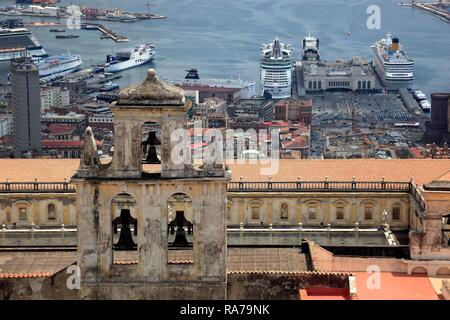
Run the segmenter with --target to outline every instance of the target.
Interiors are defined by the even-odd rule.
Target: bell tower
[[[186,107],[182,89],[164,83],[159,80],[154,70],[150,69],[144,83],[120,91],[118,101],[111,106],[115,122],[115,141],[113,157],[108,163],[98,157],[92,130],[87,128],[80,168],[72,179],[77,186],[78,222],[78,263],[81,273],[81,287],[80,294],[82,299],[226,299],[226,186],[230,176],[223,164],[194,166],[189,148],[191,141],[185,125]],[[152,129],[147,134],[144,129],[149,122]]]

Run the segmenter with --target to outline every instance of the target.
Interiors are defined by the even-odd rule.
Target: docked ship
[[[67,53],[57,55],[42,59],[38,59],[34,62],[38,68],[41,81],[49,81],[54,80],[61,77],[65,75],[76,71],[80,69],[82,62],[80,55],[73,54]]]
[[[403,88],[411,88],[414,78],[414,61],[410,58],[407,55],[401,46],[398,38],[392,38],[390,33],[388,33],[385,39],[382,39],[376,42],[372,46],[374,57],[372,64],[377,74],[386,88],[392,90],[397,90]]]
[[[17,58],[30,57],[44,57],[48,55],[40,43],[27,28],[16,28],[10,29],[0,28],[0,61],[6,61]]]
[[[193,92],[198,91],[200,100],[213,97],[218,97],[228,101],[230,103],[239,98],[242,99],[250,99],[256,95],[256,82],[245,81],[239,78],[237,79],[222,79],[208,78],[210,79],[201,78],[197,69],[193,68],[186,71],[187,73],[185,77],[181,79],[169,80],[167,78],[167,82],[171,83],[188,91]]]
[[[58,39],[72,39],[81,37],[78,35],[74,35],[70,34],[68,35],[56,35],[55,38]]]
[[[261,51],[261,60],[260,64],[261,76],[261,83],[262,95],[268,98],[275,99],[283,99],[291,97],[292,91],[291,85],[292,83],[292,71],[293,59],[292,54],[293,50],[291,46],[281,43],[279,39],[275,39],[273,43],[267,45],[263,44]]]
[[[153,45],[145,44],[140,44],[132,48],[117,52],[115,55],[107,55],[107,62],[105,71],[114,73],[142,65],[151,61],[156,53]]]
[[[319,39],[316,38],[310,35],[309,36],[302,38],[302,61],[309,62],[316,62],[320,61],[319,43]]]

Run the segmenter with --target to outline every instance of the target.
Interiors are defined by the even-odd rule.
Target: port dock
[[[401,6],[416,8],[431,14],[437,17],[446,22],[450,23],[450,11],[446,11],[444,6],[449,6],[449,4],[445,2],[435,3],[422,3],[411,1],[413,2],[407,3],[402,2],[396,5]]]
[[[107,28],[103,25],[95,23],[90,23],[88,24],[83,24],[81,25],[81,29],[86,30],[97,30],[101,32],[103,36],[103,37],[111,39],[117,42],[128,42],[131,40],[130,39],[124,36],[120,35],[116,33],[110,29]]]

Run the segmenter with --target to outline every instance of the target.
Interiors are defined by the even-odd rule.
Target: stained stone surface
[[[149,69],[147,76],[143,83],[122,90],[119,94],[117,105],[161,105],[161,102],[164,102],[163,105],[184,105],[184,100],[183,91],[181,88],[167,84],[159,80],[154,69]]]

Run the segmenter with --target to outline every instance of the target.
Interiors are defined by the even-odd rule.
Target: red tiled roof
[[[354,175],[357,181],[381,181],[383,175],[387,181],[408,181],[412,176],[415,182],[421,185],[430,183],[448,172],[450,168],[450,159],[391,159],[387,160],[371,159],[337,160],[333,159],[317,160],[304,160],[284,159],[278,161],[278,171],[271,175],[273,181],[296,181],[298,176],[304,181],[323,181],[327,175],[329,181],[351,181]],[[40,182],[62,182],[66,178],[70,179],[78,168],[80,159],[0,159],[0,183],[8,178],[12,182],[33,182],[36,176]],[[239,181],[240,176],[245,181],[268,181],[268,175],[262,175],[262,169],[268,169],[270,165],[248,163],[244,164],[230,163],[229,165],[232,172],[232,181]],[[151,165],[143,165],[146,171],[158,171],[158,167]]]
[[[42,143],[43,148],[46,149],[68,148],[73,149],[78,148],[76,149],[81,149],[83,145],[83,141],[81,140],[74,141],[70,140],[43,140]],[[97,146],[101,146],[102,144],[101,142],[96,140]]]
[[[413,154],[415,158],[424,158],[420,149],[416,147],[410,147],[409,151]]]
[[[39,273],[0,273],[0,279],[11,278],[39,278],[48,277],[52,276],[52,273],[48,272],[41,272]]]
[[[309,141],[308,137],[304,136],[294,136],[292,140],[286,141],[281,143],[284,150],[285,149],[292,149],[305,148],[309,147],[308,143]]]
[[[51,134],[57,135],[58,134],[69,134],[76,130],[76,127],[72,125],[56,124],[50,124],[48,127]]]

